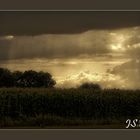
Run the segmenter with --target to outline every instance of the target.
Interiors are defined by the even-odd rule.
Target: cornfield
[[[101,90],[85,89],[61,89],[31,88],[0,88],[0,125],[2,125],[2,122],[6,120],[7,118],[13,120],[20,120],[24,118],[29,118],[25,120],[30,120],[30,118],[34,118],[34,119],[38,116],[44,117],[49,116],[49,120],[55,116],[69,120],[75,119],[78,120],[82,120],[86,121],[91,120],[112,120],[123,121],[129,118],[135,118],[140,117],[140,90],[130,90],[108,89]],[[56,125],[59,122],[55,121]],[[45,123],[43,120],[42,124]],[[58,121],[61,122],[59,118]]]

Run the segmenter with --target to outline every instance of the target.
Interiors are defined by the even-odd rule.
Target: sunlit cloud
[[[111,45],[111,49],[114,51],[125,51],[125,48],[121,46],[123,45],[121,44],[117,43],[119,44],[113,45]]]
[[[97,73],[91,72],[87,70],[88,71],[82,71],[77,74],[73,75],[71,75],[64,78],[66,79],[60,80],[62,79],[58,80],[57,88],[58,87],[67,87],[65,88],[77,87],[83,83],[88,82],[92,82],[98,84],[100,84],[102,88],[125,88],[125,83],[123,79],[122,80],[120,76],[116,76],[112,74],[106,73]]]

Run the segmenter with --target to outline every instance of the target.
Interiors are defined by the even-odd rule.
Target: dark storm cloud
[[[135,12],[134,11],[128,12],[129,11],[125,12],[120,11],[120,12],[107,11],[99,12],[95,11],[89,12],[80,12],[70,11],[60,12],[56,11],[50,12],[46,11],[46,12],[42,11],[38,12],[25,11],[15,12],[16,11],[10,12],[2,12],[1,10],[0,15],[0,35],[5,35],[9,34],[16,35],[27,35],[48,34],[61,34],[78,33],[93,29],[114,29],[118,28],[136,26],[140,25],[140,13],[139,11]]]
[[[128,28],[116,30],[98,30],[96,29],[82,33],[72,34],[48,34],[32,36],[14,36],[12,35],[0,36],[0,60],[19,59],[41,58],[79,58],[79,59],[83,57],[86,58],[99,58],[100,62],[103,58],[110,60],[108,59],[127,58],[139,58],[140,48],[140,39],[139,35],[140,31],[140,27],[131,27],[133,28]],[[111,47],[117,45],[120,43],[122,48],[115,50]],[[124,50],[121,49],[124,48]]]

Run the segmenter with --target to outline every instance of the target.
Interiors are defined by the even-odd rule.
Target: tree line
[[[49,88],[54,87],[54,86],[56,83],[57,82],[53,79],[51,74],[47,72],[41,72],[43,71],[37,72],[32,70],[24,71],[25,72],[17,71],[11,72],[11,71],[5,68],[0,68],[0,87],[42,87]]]
[[[19,71],[15,71],[11,72],[11,71],[5,68],[0,68],[0,87],[29,87],[27,88],[32,87],[38,87],[51,88],[55,86],[56,82],[52,77],[52,75],[50,73],[41,71],[37,72],[32,70],[28,70],[23,72]],[[86,83],[82,83],[78,88],[83,89],[90,89],[101,90],[101,89],[100,85],[88,82],[84,82]]]

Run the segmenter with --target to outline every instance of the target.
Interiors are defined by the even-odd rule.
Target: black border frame
[[[86,139],[87,140],[91,140],[106,139],[110,140],[121,139],[126,140],[139,139],[140,135],[140,130],[138,129],[0,129],[0,139],[5,140],[9,139],[10,140],[32,140],[30,139],[37,140],[56,139],[56,140],[60,139],[61,140],[78,140],[78,139],[82,140]],[[120,11],[118,10],[127,11],[135,11],[140,10],[140,1],[138,0],[130,0],[132,1],[126,0],[1,0],[0,3],[0,11],[7,11],[17,10],[21,11],[28,10],[78,10],[95,10],[100,11],[105,10],[109,10]]]

